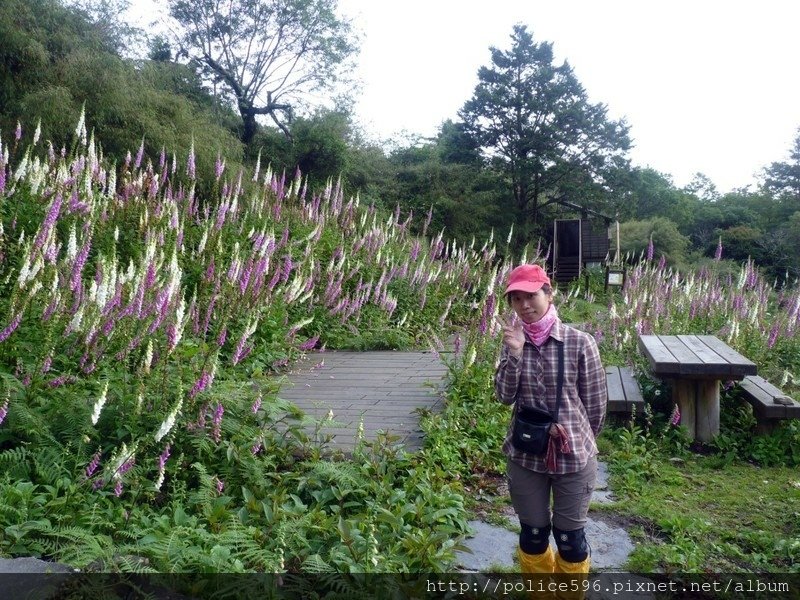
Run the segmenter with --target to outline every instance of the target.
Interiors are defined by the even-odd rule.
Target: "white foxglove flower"
[[[96,401],[94,406],[91,418],[92,425],[96,425],[99,419],[100,414],[106,402],[108,387],[108,381],[106,381],[102,391],[100,395]]]
[[[162,438],[168,434],[174,426],[176,418],[182,407],[182,399],[179,399],[178,403],[161,424],[158,430],[154,435],[154,439],[156,443],[160,442]]]
[[[464,368],[469,368],[475,362],[477,353],[475,345],[470,347],[470,350],[465,361]]]
[[[149,374],[151,368],[153,356],[153,344],[152,339],[149,339],[142,365],[143,372],[146,374]]]
[[[68,262],[73,262],[77,255],[77,245],[76,232],[74,222],[70,231],[67,248],[67,255],[66,257]]]

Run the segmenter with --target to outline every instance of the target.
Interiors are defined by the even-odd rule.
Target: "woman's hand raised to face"
[[[510,354],[518,358],[522,357],[525,339],[521,323],[519,321],[514,325],[509,324],[498,316],[497,321],[501,327],[503,332],[503,342],[507,345]]]

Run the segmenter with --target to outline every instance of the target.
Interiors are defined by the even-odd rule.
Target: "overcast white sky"
[[[557,61],[568,60],[593,102],[607,103],[611,117],[627,119],[635,146],[630,155],[635,163],[671,175],[676,185],[685,186],[697,171],[706,174],[723,192],[755,183],[758,172],[773,161],[786,160],[800,124],[800,2],[791,0],[446,0],[338,0],[342,12],[353,19],[363,34],[357,76],[363,81],[356,106],[358,118],[376,138],[386,138],[402,132],[432,136],[443,120],[457,117],[457,111],[473,93],[479,67],[490,63],[489,46],[507,48],[514,23],[526,24],[536,40],[553,42]],[[134,5],[147,6],[151,0],[131,0]]]

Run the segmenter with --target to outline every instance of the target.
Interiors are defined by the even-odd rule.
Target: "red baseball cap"
[[[551,282],[544,269],[538,265],[531,265],[527,264],[516,267],[510,274],[505,292],[505,294],[515,291],[520,291],[533,293],[541,289],[545,283],[550,286]]]

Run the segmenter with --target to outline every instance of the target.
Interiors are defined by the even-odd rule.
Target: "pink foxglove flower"
[[[138,169],[140,166],[143,158],[144,152],[144,139],[143,137],[135,159],[134,165],[134,169]]]
[[[171,445],[168,443],[164,449],[159,457],[159,470],[164,470],[166,462],[170,456]]]
[[[672,412],[670,419],[671,425],[676,426],[680,425],[681,418],[681,414],[678,406],[675,405]]]
[[[0,343],[6,340],[18,327],[22,321],[23,313],[19,311],[13,318],[11,322],[0,334]]]
[[[101,453],[99,449],[94,455],[92,459],[85,469],[85,474],[88,479],[92,477],[96,471],[100,463]]]
[[[0,406],[0,424],[2,424],[6,417],[8,412],[9,400],[10,399],[6,398],[2,406]]]
[[[189,156],[187,160],[186,173],[191,179],[195,179],[196,174],[195,157],[194,142],[192,138]]]

